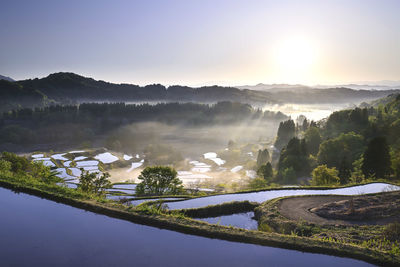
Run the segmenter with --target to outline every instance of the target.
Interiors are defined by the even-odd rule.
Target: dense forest
[[[99,81],[72,73],[54,73],[44,78],[15,81],[0,80],[0,111],[6,111],[23,107],[40,107],[59,104],[74,104],[86,102],[146,102],[150,101],[159,102],[188,102],[215,103],[221,101],[228,101],[246,103],[258,105],[289,103],[335,103],[368,101],[394,93],[397,90],[382,90],[378,91],[368,90],[355,90],[347,88],[340,88],[318,89],[310,88],[294,91],[289,90],[269,91],[261,91],[246,89],[239,89],[234,87],[206,86],[197,88],[176,85],[167,87],[160,84],[141,86],[129,84],[116,84],[103,81]]]
[[[85,103],[77,105],[60,105],[31,108],[24,108],[2,113],[0,117],[0,148],[4,150],[12,149],[13,145],[50,144],[64,143],[72,146],[86,142],[93,142],[98,136],[106,134],[117,129],[122,126],[143,122],[154,122],[183,127],[209,126],[216,125],[221,126],[243,122],[277,122],[288,119],[286,115],[254,108],[247,104],[227,102],[220,102],[212,105],[191,103],[162,103],[154,105],[146,104],[102,103]]]
[[[400,179],[400,94],[396,94],[375,102],[373,106],[339,111],[332,113],[327,119],[317,123],[308,122],[305,118],[301,124],[290,120],[280,123],[275,146],[280,152],[273,162],[276,169],[276,176],[268,175],[267,182],[274,182],[290,184],[301,182],[301,177],[312,177],[311,182],[316,185],[358,183],[367,180],[386,179]],[[264,169],[269,166],[262,165]]]

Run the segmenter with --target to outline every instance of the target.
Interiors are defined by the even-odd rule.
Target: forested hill
[[[257,105],[287,103],[319,104],[324,103],[354,103],[364,101],[370,101],[400,91],[392,90],[371,91],[367,90],[356,90],[345,88],[317,89],[310,88],[293,90],[263,91],[236,88],[232,87],[211,86],[194,88],[185,86],[172,86],[166,87],[160,84],[141,86],[130,84],[116,84],[85,77],[72,73],[65,73],[61,72],[52,74],[44,78],[23,80],[14,82],[0,79],[0,112],[23,107],[43,106],[53,102],[60,104],[72,104],[86,102],[133,102],[150,101],[173,102],[179,101],[186,102],[215,103],[221,101],[227,101],[253,104]]]
[[[55,73],[41,79],[31,79],[16,82],[25,88],[33,90],[38,90],[56,101],[69,100],[75,100],[80,102],[97,101],[180,101],[207,102],[212,102],[225,101],[270,103],[271,99],[268,93],[259,92],[247,90],[240,90],[236,88],[230,87],[212,86],[196,88],[181,86],[174,86],[166,87],[160,84],[154,84],[145,86],[141,86],[129,84],[115,84],[84,77],[73,73]]]
[[[15,81],[11,78],[6,76],[0,75],[0,80]]]
[[[0,80],[0,112],[16,109],[20,107],[24,107],[28,108],[43,105],[48,105],[48,100],[47,96],[42,93],[38,90],[27,88],[15,82],[11,82],[6,80]]]

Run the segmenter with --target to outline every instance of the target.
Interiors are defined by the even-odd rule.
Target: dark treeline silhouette
[[[101,101],[165,101],[202,101],[206,102],[229,101],[270,102],[268,93],[246,90],[241,90],[232,87],[210,86],[195,88],[184,86],[172,86],[166,87],[160,84],[153,84],[144,86],[140,86],[131,84],[115,84],[84,77],[73,73],[55,73],[41,79],[32,79],[15,82],[19,85],[30,90],[38,90],[49,97],[57,101],[66,101],[70,100],[82,102],[88,102],[88,100]]]
[[[95,136],[112,131],[121,126],[139,122],[158,122],[170,125],[190,126],[213,125],[223,125],[241,122],[281,121],[287,119],[287,116],[279,112],[262,111],[261,109],[255,109],[246,104],[227,102],[220,102],[212,105],[189,103],[162,103],[154,105],[144,104],[104,103],[86,103],[78,105],[58,105],[39,108],[25,108],[2,113],[0,120],[0,143],[24,144],[58,142],[62,141],[73,144],[91,139]]]

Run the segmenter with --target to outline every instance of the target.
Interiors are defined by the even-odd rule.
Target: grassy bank
[[[302,220],[296,220],[288,218],[282,215],[280,211],[280,206],[284,200],[296,200],[300,201],[307,198],[326,197],[326,195],[316,196],[295,196],[278,198],[263,203],[255,209],[255,216],[259,223],[259,230],[266,232],[275,233],[303,237],[307,237],[311,240],[315,240],[337,244],[344,244],[354,246],[362,247],[366,249],[388,255],[398,264],[400,264],[400,251],[399,242],[395,240],[389,240],[386,233],[388,226],[382,225],[374,225],[338,224],[337,222],[330,224],[325,224],[314,223]],[[371,197],[386,194],[394,194],[392,193],[379,193],[365,195]]]
[[[6,177],[0,177],[0,186],[19,192],[27,193],[89,211],[140,224],[143,224],[176,231],[189,234],[232,241],[299,250],[308,252],[321,253],[354,258],[364,260],[372,263],[396,266],[400,263],[399,257],[373,249],[363,247],[352,244],[345,244],[290,235],[247,230],[238,228],[216,225],[212,225],[205,222],[198,221],[172,214],[159,214],[143,212],[133,207],[128,207],[118,203],[98,198],[94,198],[89,195],[84,194],[77,190],[59,187],[59,189],[54,185],[44,185],[40,182],[33,184],[25,183],[16,179],[9,179]]]

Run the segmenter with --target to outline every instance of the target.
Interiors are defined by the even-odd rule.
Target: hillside
[[[252,90],[260,92],[270,93],[271,99],[278,102],[289,103],[301,103],[305,104],[318,103],[334,103],[353,102],[370,101],[392,94],[400,92],[400,89],[393,89],[389,88],[384,90],[375,90],[372,86],[370,90],[360,89],[352,89],[349,84],[349,87],[317,88],[301,85],[277,84],[268,85],[264,84],[258,84],[254,86],[239,86],[238,88],[245,90]]]
[[[212,86],[198,87],[197,88],[177,85],[166,87],[160,84],[141,86],[130,84],[116,84],[81,76],[73,73],[60,72],[52,74],[44,78],[37,78],[12,82],[0,79],[0,94],[2,98],[0,111],[5,111],[20,107],[31,107],[53,102],[60,104],[73,104],[85,102],[146,102],[150,101],[157,102],[186,102],[215,103],[221,101],[226,101],[246,103],[261,107],[266,104],[282,104],[286,103],[305,104],[312,104],[359,103],[363,101],[371,101],[400,91],[396,90],[355,90],[347,88],[338,88],[318,89],[297,85],[277,85],[277,87],[266,90],[259,90],[241,89],[233,87]]]
[[[0,111],[5,111],[18,108],[21,106],[26,107],[30,107],[39,106],[43,104],[47,103],[47,97],[37,90],[31,89],[18,84],[19,83],[12,82],[5,80],[0,80]]]
[[[0,75],[0,80],[4,80],[13,82],[14,80],[11,78],[6,76]]]
[[[97,81],[91,78],[87,78],[73,73],[55,73],[41,79],[37,79],[18,81],[17,83],[25,88],[33,90],[39,90],[45,94],[50,98],[60,101],[68,99],[81,102],[94,101],[181,101],[208,102],[227,101],[268,103],[272,102],[268,93],[245,91],[230,87],[212,86],[194,88],[183,86],[174,86],[166,87],[160,84],[154,84],[145,86],[141,86],[129,84],[115,84],[102,81]]]

